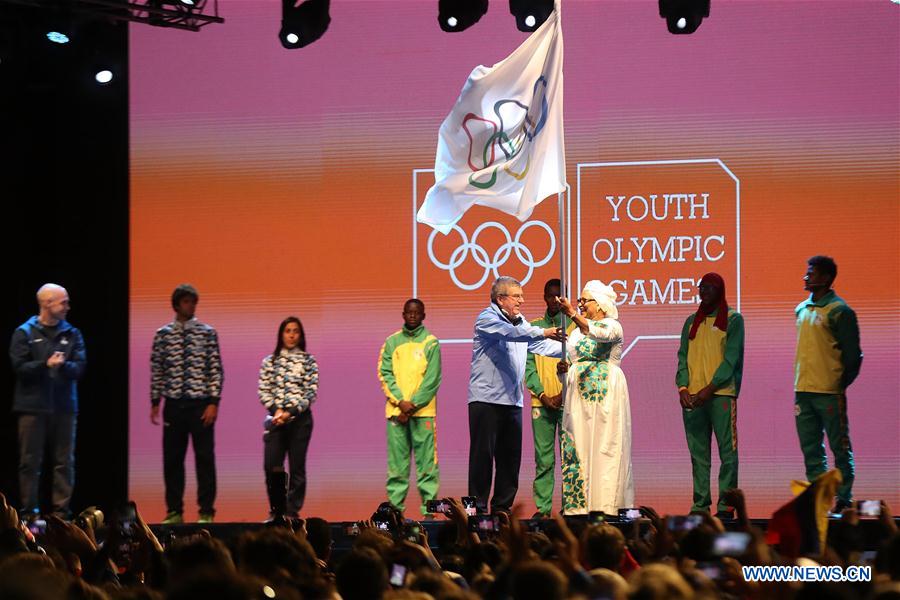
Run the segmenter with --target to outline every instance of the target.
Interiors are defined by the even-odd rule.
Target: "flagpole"
[[[568,198],[570,191],[570,187],[567,183],[564,191],[558,194],[559,239],[560,259],[560,284],[561,296],[568,299],[569,296],[566,266],[568,262],[568,245],[566,223],[566,210],[568,203]],[[566,329],[566,316],[564,311],[560,311],[560,327],[565,333]],[[562,360],[567,360],[567,346],[565,338],[562,342]],[[566,397],[567,377],[562,379],[562,397],[564,402]]]

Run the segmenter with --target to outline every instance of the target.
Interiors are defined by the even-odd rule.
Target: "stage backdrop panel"
[[[192,282],[200,291],[198,317],[219,330],[226,377],[216,438],[219,520],[260,520],[267,515],[261,452],[264,411],[255,395],[259,363],[274,347],[277,324],[287,315],[300,316],[322,373],[308,462],[309,488],[304,514],[336,519],[363,519],[383,500],[386,465],[384,401],[375,373],[382,340],[400,327],[403,301],[416,294],[427,304],[426,324],[444,343],[437,426],[442,495],[465,495],[468,446],[466,395],[474,315],[488,303],[489,283],[499,272],[524,278],[528,318],[543,314],[542,284],[560,272],[556,197],[543,203],[527,224],[485,209],[473,209],[448,236],[436,235],[412,219],[430,184],[438,128],[473,66],[505,58],[523,39],[504,3],[496,0],[480,23],[459,35],[444,34],[436,23],[437,1],[333,1],[331,27],[322,39],[303,50],[287,51],[279,46],[280,2],[231,0],[220,3],[225,22],[194,33],[143,26],[130,28],[131,130],[130,494],[151,521],[164,516],[160,428],[149,421],[149,353],[154,330],[172,319],[169,297],[177,283]],[[714,2],[711,17],[691,36],[670,36],[653,0],[606,2],[565,0],[563,16],[571,262],[565,267],[575,283],[599,277],[617,287],[627,350],[623,365],[631,390],[636,501],[670,513],[685,513],[691,502],[690,464],[674,382],[679,326],[696,307],[695,282],[708,270],[726,276],[729,301],[744,313],[746,325],[745,383],[738,404],[740,479],[754,517],[764,517],[789,497],[789,480],[805,476],[793,420],[794,307],[804,298],[805,259],[819,253],[835,256],[840,269],[835,288],[858,312],[866,361],[847,397],[857,467],[855,495],[900,504],[900,393],[898,156],[900,152],[898,6],[890,2]],[[530,415],[526,408],[519,498],[531,513],[532,453]],[[194,461],[188,454],[187,518],[195,517]],[[414,483],[407,504],[418,506]]]

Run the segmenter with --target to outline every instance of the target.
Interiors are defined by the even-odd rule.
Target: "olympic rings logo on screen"
[[[506,227],[494,221],[488,221],[478,226],[473,233],[470,240],[465,231],[456,224],[451,229],[460,236],[461,242],[450,255],[449,260],[444,262],[436,257],[434,251],[434,241],[438,231],[433,229],[427,241],[427,256],[437,268],[448,271],[451,279],[455,285],[461,289],[469,291],[480,288],[491,276],[495,279],[501,275],[499,269],[505,266],[515,253],[516,260],[528,269],[526,275],[520,279],[524,286],[531,278],[535,269],[548,263],[556,251],[556,242],[554,232],[546,223],[539,221],[530,221],[521,225],[514,238]],[[545,256],[537,261],[529,248],[520,241],[526,230],[536,227],[545,231],[549,239],[550,246]],[[505,240],[491,256],[478,242],[479,235],[487,229],[495,229],[501,232]],[[466,262],[470,255],[477,265],[483,268],[484,272],[475,283],[466,283],[460,280],[456,270]]]

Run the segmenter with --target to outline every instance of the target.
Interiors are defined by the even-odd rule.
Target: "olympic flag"
[[[435,185],[429,189],[416,219],[446,234],[473,204],[494,208],[526,221],[535,206],[548,196],[562,192],[566,184],[563,127],[563,43],[558,0],[550,17],[508,57],[490,68],[479,65],[470,74],[452,110],[441,125],[435,162]]]

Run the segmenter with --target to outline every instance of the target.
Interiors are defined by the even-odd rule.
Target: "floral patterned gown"
[[[608,514],[616,514],[618,508],[632,507],[634,502],[634,489],[631,458],[631,419],[627,381],[620,366],[623,343],[623,329],[616,319],[605,318],[597,321],[589,321],[590,329],[587,337],[577,328],[570,334],[567,344],[569,367],[562,428],[562,501],[564,514],[584,514],[590,511],[601,511]]]

